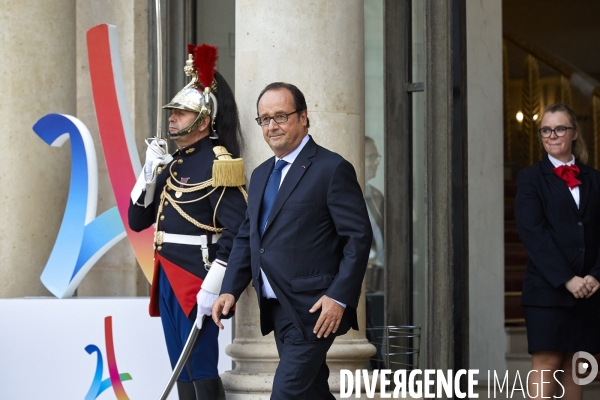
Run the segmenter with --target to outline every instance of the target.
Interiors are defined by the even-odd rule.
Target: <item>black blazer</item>
[[[525,246],[529,259],[527,264],[521,300],[521,304],[527,306],[572,306],[577,301],[564,284],[573,277],[591,275],[600,280],[600,262],[599,258],[600,236],[600,172],[592,168],[577,162],[580,169],[580,204],[578,208],[565,182],[553,173],[553,165],[546,155],[541,161],[519,172],[517,193],[515,201],[515,211],[519,234]],[[589,299],[596,302],[600,299],[600,295],[596,294]]]
[[[302,331],[307,340],[317,340],[312,331],[320,313],[309,314],[308,310],[324,294],[347,305],[338,334],[344,334],[351,327],[358,329],[356,312],[372,239],[372,232],[365,203],[353,166],[339,155],[319,146],[310,138],[288,171],[281,185],[262,239],[258,230],[260,208],[264,191],[274,164],[274,158],[269,159],[254,170],[249,187],[248,208],[245,219],[235,240],[220,293],[231,293],[237,300],[251,280],[257,293],[260,305],[262,281],[260,271],[262,267],[279,301],[297,328]],[[265,335],[273,330],[273,321],[261,307],[261,331]]]

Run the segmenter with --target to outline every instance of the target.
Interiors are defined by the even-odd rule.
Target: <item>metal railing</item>
[[[381,326],[379,327],[367,328],[367,337],[372,344],[376,347],[377,353],[370,360],[371,367],[374,369],[389,369],[393,371],[400,370],[413,370],[419,368],[419,360],[421,340],[421,326]]]

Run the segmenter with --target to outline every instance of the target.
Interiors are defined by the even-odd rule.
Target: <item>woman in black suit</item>
[[[564,104],[556,103],[545,108],[539,131],[546,154],[540,162],[519,172],[515,210],[519,233],[529,256],[525,275],[521,302],[525,315],[529,352],[532,356],[532,369],[528,381],[529,394],[532,399],[564,394],[563,399],[582,399],[583,388],[573,381],[573,354],[581,350],[597,356],[600,352],[600,295],[594,295],[599,288],[600,272],[600,172],[587,166],[587,149],[578,130],[574,112]],[[558,370],[564,370],[563,376],[556,375],[562,388],[557,383],[553,374]]]

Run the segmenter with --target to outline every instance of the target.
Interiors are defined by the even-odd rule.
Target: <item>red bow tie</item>
[[[580,173],[579,167],[574,164],[570,165],[564,165],[554,168],[553,171],[558,177],[565,181],[568,187],[572,190],[577,186],[583,184],[577,178]]]

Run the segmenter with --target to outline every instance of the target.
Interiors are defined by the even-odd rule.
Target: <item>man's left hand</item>
[[[321,313],[314,327],[313,331],[317,336],[319,338],[323,337],[327,338],[330,333],[335,333],[339,327],[344,311],[344,307],[339,304],[328,296],[323,295],[312,307],[309,312],[314,314],[317,310],[322,309]]]
[[[231,309],[235,304],[235,298],[233,295],[226,293],[222,293],[213,304],[212,311],[212,316],[213,320],[218,327],[222,330],[224,329],[221,319],[222,315],[227,316]]]
[[[589,275],[588,275],[584,277],[584,279],[585,283],[587,288],[588,288],[589,292],[586,298],[590,297],[600,289],[600,283],[593,276]]]

